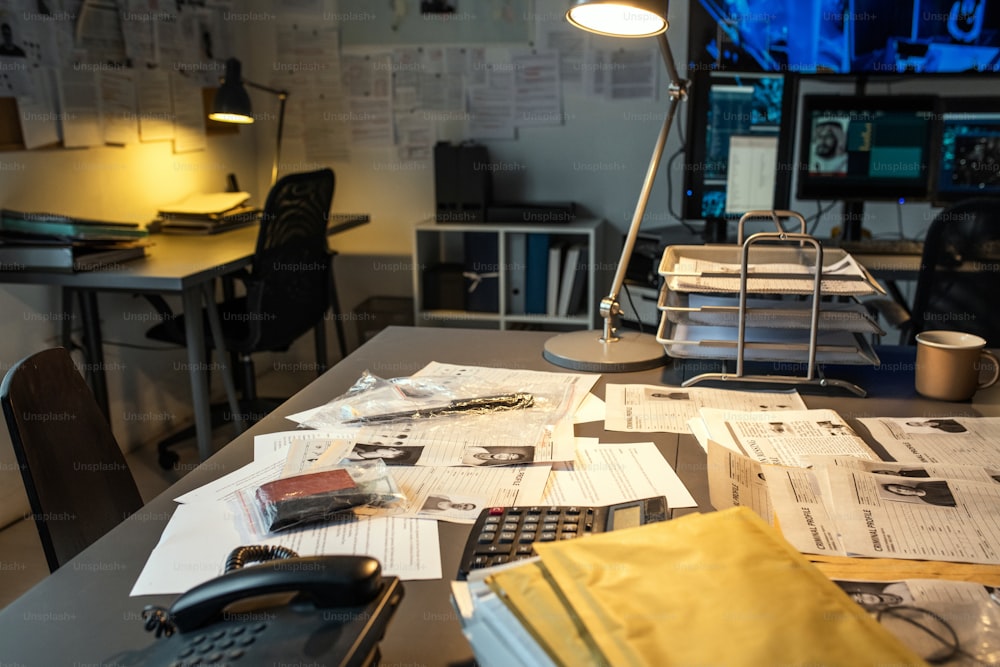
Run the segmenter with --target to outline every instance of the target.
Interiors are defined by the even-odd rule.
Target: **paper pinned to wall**
[[[103,145],[104,137],[101,114],[99,74],[95,71],[76,68],[63,68],[57,72],[59,103],[63,143],[65,147],[89,147]]]

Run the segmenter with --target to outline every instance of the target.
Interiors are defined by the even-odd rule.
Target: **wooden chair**
[[[54,571],[141,507],[143,501],[128,465],[106,418],[67,350],[60,347],[45,350],[26,357],[9,370],[0,385],[0,400],[34,519],[50,571]]]

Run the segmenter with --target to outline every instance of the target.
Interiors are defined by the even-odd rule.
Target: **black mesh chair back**
[[[245,325],[241,332],[232,322],[223,322],[227,337],[226,346],[233,351],[246,353],[265,350],[284,350],[321,321],[330,305],[330,254],[326,233],[335,184],[334,172],[328,168],[315,171],[284,176],[270,190],[262,216],[255,255],[246,284]]]
[[[160,322],[146,332],[148,338],[180,345],[185,345],[185,317],[197,316],[202,318],[207,346],[213,349],[231,351],[238,359],[241,394],[239,401],[243,423],[254,422],[280,404],[280,399],[259,397],[257,393],[256,376],[252,354],[260,352],[283,352],[310,330],[314,330],[317,367],[320,372],[326,368],[325,315],[332,302],[332,252],[328,247],[327,231],[335,184],[334,171],[326,168],[309,172],[289,174],[280,178],[270,190],[262,215],[254,258],[248,270],[234,273],[245,293],[218,303],[223,341],[213,341],[205,313],[176,315],[159,295],[146,295],[160,313]],[[177,460],[177,455],[169,450],[170,446],[190,437],[194,429],[186,429],[159,443],[161,467],[170,468]],[[213,413],[213,425],[232,418],[228,406],[212,406],[223,408]]]
[[[974,198],[956,204],[941,211],[932,222],[927,232],[919,275],[914,298],[908,343],[915,344],[915,335],[922,331],[940,329],[957,330],[978,335],[986,339],[988,346],[1000,346],[1000,199]]]
[[[107,421],[88,386],[65,348],[52,348],[32,355],[15,364],[6,374],[0,387],[0,400],[34,519],[50,571],[54,571],[142,506],[143,502],[128,465]]]

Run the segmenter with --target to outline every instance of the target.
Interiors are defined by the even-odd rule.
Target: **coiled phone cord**
[[[239,546],[231,551],[227,558],[224,571],[226,573],[241,569],[249,564],[298,557],[298,553],[288,547],[260,545]],[[147,605],[143,610],[141,616],[144,621],[144,626],[147,631],[154,632],[156,637],[165,636],[170,637],[176,629],[169,609],[156,605]]]
[[[299,557],[297,552],[282,546],[250,545],[237,547],[230,552],[226,562],[225,569],[226,573],[240,569],[251,563],[258,563],[273,560]]]

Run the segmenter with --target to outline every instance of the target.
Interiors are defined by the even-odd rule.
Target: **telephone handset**
[[[168,611],[159,610],[160,620],[171,633],[137,655],[118,658],[132,665],[243,664],[267,664],[275,660],[316,659],[321,663],[345,666],[370,664],[385,630],[403,595],[403,588],[397,577],[382,576],[379,561],[365,556],[314,556],[270,561],[230,572],[193,588],[176,599]]]

